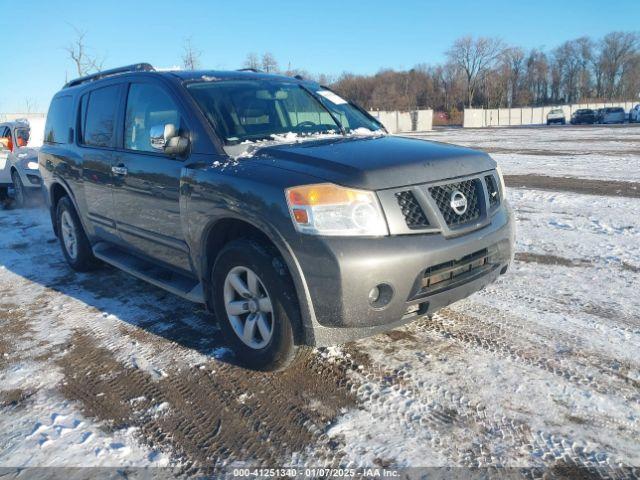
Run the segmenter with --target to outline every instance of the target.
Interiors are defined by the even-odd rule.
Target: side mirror
[[[174,124],[167,124],[163,125],[157,125],[150,128],[150,146],[156,150],[162,151],[170,155],[174,155],[178,156],[183,154],[187,151],[189,144],[188,139],[178,135]]]

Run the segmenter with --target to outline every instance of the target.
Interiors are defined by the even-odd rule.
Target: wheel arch
[[[301,313],[302,324],[300,333],[304,342],[313,345],[313,326],[315,322],[315,317],[308,289],[300,267],[293,253],[286,242],[278,233],[259,226],[244,218],[229,216],[211,222],[203,231],[201,246],[200,274],[206,297],[207,306],[211,312],[213,309],[209,293],[212,287],[210,279],[211,272],[218,254],[225,245],[231,241],[241,238],[247,238],[256,240],[272,248],[277,255],[283,260],[294,285]]]
[[[65,196],[69,197],[77,213],[79,211],[74,197],[69,189],[62,182],[54,181],[48,189],[47,199],[49,203],[49,207],[52,224],[54,232],[57,238],[59,233],[58,230],[56,216],[56,211],[57,205],[60,199]]]

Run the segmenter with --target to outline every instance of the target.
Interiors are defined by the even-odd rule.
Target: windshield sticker
[[[336,94],[328,90],[321,90],[316,92],[334,104],[337,105],[347,104],[348,102]]]

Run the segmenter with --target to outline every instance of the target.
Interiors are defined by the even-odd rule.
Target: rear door
[[[118,140],[118,130],[116,126],[121,108],[124,84],[120,83],[98,88],[87,93],[81,98],[80,109],[79,141],[81,148],[83,171],[82,175],[88,216],[94,226],[96,234],[104,239],[112,241],[118,239],[115,222],[115,207],[113,193],[113,181],[114,177],[112,171],[115,147]]]
[[[128,245],[146,256],[163,262],[186,271],[190,271],[188,251],[182,228],[180,198],[180,182],[183,160],[165,154],[151,145],[150,132],[152,127],[173,124],[178,132],[184,134],[187,128],[176,98],[158,81],[150,79],[129,83],[124,114],[124,128],[122,144],[114,159],[114,165],[117,170],[114,183],[117,228],[120,236]]]

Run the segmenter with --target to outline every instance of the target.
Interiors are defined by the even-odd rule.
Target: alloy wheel
[[[69,212],[65,210],[62,212],[60,220],[60,227],[64,246],[67,253],[72,260],[76,260],[78,253],[77,238],[75,226],[72,218]]]
[[[243,343],[249,347],[257,350],[265,347],[273,337],[274,323],[272,302],[268,292],[258,275],[249,268],[242,266],[236,266],[229,271],[224,282],[224,302],[227,316],[234,332]]]

